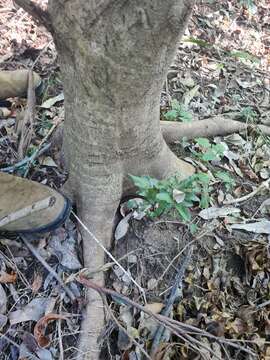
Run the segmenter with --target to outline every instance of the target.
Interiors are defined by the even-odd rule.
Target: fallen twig
[[[177,272],[173,287],[172,287],[170,295],[168,298],[167,303],[163,311],[162,310],[162,315],[167,316],[169,316],[171,312],[177,296],[178,296],[178,292],[180,288],[180,293],[182,293],[182,283],[185,272],[188,265],[191,259],[191,256],[193,251],[193,247],[190,247],[187,255],[184,259],[183,261],[180,261],[179,266],[178,272]],[[152,344],[151,353],[151,357],[155,354],[160,343],[163,339],[165,328],[163,325],[159,325],[159,326],[156,331]]]
[[[248,200],[254,196],[262,190],[269,189],[270,179],[270,178],[260,184],[257,188],[250,193],[242,197],[230,200],[229,200],[222,202],[226,205],[234,204],[237,203],[242,202]]]
[[[58,338],[59,344],[59,360],[64,360],[64,351],[62,337],[62,333],[61,328],[62,320],[60,317],[57,323]],[[59,310],[60,315],[62,311],[62,300],[60,303]]]
[[[46,135],[42,140],[38,146],[38,147],[32,155],[30,160],[27,164],[27,166],[26,170],[24,174],[24,178],[25,177],[27,176],[31,166],[37,157],[40,156],[40,152],[43,146],[48,139],[55,130],[59,124],[63,121],[63,118],[60,118],[50,129]]]
[[[144,300],[146,304],[146,298],[144,289],[135,281],[132,277],[123,267],[113,256],[106,248],[102,243],[102,242],[97,239],[96,237],[89,229],[80,219],[72,210],[72,214],[79,223],[84,229],[92,238],[102,249],[113,261],[128,277],[136,286],[140,291],[144,299]]]
[[[113,313],[113,312],[109,306],[109,305],[104,294],[101,294],[101,295],[105,308],[109,314],[109,315],[113,320],[119,329],[124,332],[129,339],[136,345],[145,356],[146,358],[150,360],[152,359],[143,348],[142,345],[137,342],[127,331],[120,323],[117,319]]]
[[[35,93],[33,77],[33,71],[29,69],[28,76],[28,80],[27,103],[27,107],[23,119],[19,121],[16,125],[16,131],[19,138],[18,148],[18,152],[19,160],[23,158],[25,153],[29,146],[34,132],[33,127],[35,112]]]
[[[31,157],[26,157],[22,160],[15,164],[11,166],[3,168],[0,168],[0,171],[3,172],[12,173],[18,169],[22,167],[27,165],[29,162],[33,162],[33,158],[35,159],[42,155],[45,152],[50,148],[51,144],[47,144],[42,148],[41,148],[37,154],[35,153],[30,156]]]
[[[7,336],[5,334],[1,334],[0,332],[0,339],[2,338],[4,339],[11,344],[20,351],[20,345],[19,345]],[[26,355],[27,355],[30,360],[40,360],[40,358],[36,356],[32,353],[31,353],[26,349],[24,350]]]
[[[59,276],[55,271],[43,258],[36,249],[30,242],[28,238],[25,234],[19,234],[21,238],[24,243],[28,248],[31,252],[39,261],[46,269],[57,281],[64,290],[71,300],[73,303],[76,299],[76,298],[72,291],[67,287]]]
[[[252,350],[236,344],[227,339],[223,338],[217,337],[205,331],[195,327],[170,318],[159,314],[155,314],[149,310],[145,307],[137,303],[125,296],[113,290],[99,286],[83,276],[81,273],[76,278],[78,282],[96,291],[100,294],[105,294],[117,299],[123,304],[134,307],[150,316],[156,320],[159,324],[167,326],[167,328],[182,339],[190,344],[190,339],[186,338],[186,334],[190,333],[195,334],[209,338],[218,342],[226,344],[232,347],[236,348],[253,356],[256,358],[257,356]],[[194,342],[199,344],[202,348],[204,348],[215,356],[216,356],[212,349],[199,342],[199,340],[194,339]]]

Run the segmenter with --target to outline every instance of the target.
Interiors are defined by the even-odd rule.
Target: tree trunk
[[[174,57],[176,46],[185,27],[191,11],[191,1],[177,0],[88,0],[50,0],[48,9],[50,17],[50,24],[58,52],[63,79],[65,99],[64,153],[68,163],[69,175],[69,186],[76,203],[79,217],[105,246],[110,246],[113,219],[121,197],[130,187],[127,174],[150,175],[159,179],[179,171],[183,178],[193,173],[193,168],[176,157],[168,148],[161,134],[159,112],[161,91],[168,68]],[[96,293],[89,291],[88,295],[89,303],[87,310],[86,319],[83,323],[79,359],[97,359],[99,351],[97,337],[102,329],[104,316],[101,299]],[[84,230],[83,232],[84,244],[84,266],[94,270],[103,263],[103,252]],[[95,282],[103,282],[103,274],[96,276]]]

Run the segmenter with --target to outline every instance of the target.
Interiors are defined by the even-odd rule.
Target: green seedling
[[[186,109],[184,105],[179,103],[178,101],[174,99],[171,104],[172,109],[165,113],[164,116],[166,120],[171,121],[179,121],[187,123],[192,121],[192,114],[186,110]]]
[[[196,146],[199,150],[199,152],[194,150],[194,149],[191,150],[193,154],[201,160],[205,161],[209,162],[207,161],[219,160],[224,156],[225,148],[222,144],[211,144],[209,140],[206,138],[195,138]]]
[[[232,190],[235,186],[236,184],[234,179],[226,172],[222,171],[219,171],[215,173],[215,177],[222,181],[227,191],[228,191]]]
[[[210,190],[209,185],[209,177],[203,173],[198,173],[184,180],[180,180],[176,175],[165,180],[159,180],[146,176],[139,177],[130,175],[133,182],[138,189],[138,193],[143,199],[139,204],[131,200],[128,205],[132,208],[137,208],[138,212],[143,212],[152,219],[166,213],[172,212],[177,213],[181,220],[187,223],[191,221],[191,216],[190,209],[195,203],[199,205],[200,208],[205,208],[209,206],[209,194]]]
[[[241,118],[242,118],[246,121],[253,121],[251,122],[255,121],[258,116],[258,115],[252,108],[248,106],[249,107],[245,107],[241,110],[240,114]]]

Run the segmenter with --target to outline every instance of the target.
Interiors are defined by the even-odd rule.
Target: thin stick
[[[30,160],[27,164],[27,166],[26,170],[24,174],[24,178],[25,177],[27,176],[29,171],[32,164],[39,155],[40,157],[40,152],[43,146],[43,145],[48,139],[54,131],[59,124],[63,121],[63,118],[60,118],[50,129],[46,135],[42,140],[38,146],[38,147],[34,153],[32,155]]]
[[[169,316],[172,310],[173,306],[174,303],[177,296],[178,289],[181,288],[181,294],[182,292],[182,283],[185,272],[188,265],[190,261],[193,250],[193,247],[191,247],[188,252],[187,256],[185,257],[183,263],[181,260],[180,263],[179,269],[178,271],[175,278],[174,284],[171,290],[170,296],[168,298],[167,303],[164,310],[162,311],[162,315],[165,316]],[[151,356],[155,356],[154,355],[161,341],[164,334],[165,327],[161,324],[156,331],[152,344],[151,351]]]
[[[163,279],[165,275],[172,265],[176,259],[178,259],[184,251],[196,241],[197,241],[197,238],[194,239],[184,246],[178,254],[177,252],[177,255],[171,260],[169,264],[164,271],[160,277],[158,278],[157,283],[158,283]]]
[[[34,133],[33,125],[35,114],[35,108],[36,100],[35,95],[33,75],[33,71],[29,69],[28,74],[28,80],[27,101],[27,105],[23,120],[16,124],[16,132],[19,137],[18,150],[18,155],[21,160],[29,146]]]
[[[84,229],[92,238],[103,250],[113,261],[136,286],[138,288],[142,295],[146,304],[146,301],[147,303],[144,289],[135,281],[132,277],[123,267],[113,256],[106,248],[102,243],[101,241],[96,238],[96,237],[89,229],[81,220],[72,210],[71,212],[75,218]]]
[[[242,202],[248,200],[254,196],[259,192],[262,190],[267,189],[269,189],[270,179],[270,178],[260,184],[257,188],[250,193],[242,197],[226,201],[222,202],[226,205],[234,204],[237,203]]]
[[[97,273],[102,272],[108,271],[109,269],[115,265],[115,262],[109,262],[91,271],[90,273],[90,270],[87,274],[90,276]],[[137,252],[138,249],[134,250],[132,250],[116,260],[119,262],[126,259],[130,255]]]
[[[19,234],[24,243],[28,248],[31,252],[39,261],[46,269],[58,282],[63,289],[70,298],[73,303],[76,299],[76,298],[72,291],[67,287],[59,276],[55,271],[43,258],[36,249],[29,241],[26,235],[21,233]]]
[[[262,309],[262,308],[267,306],[270,305],[270,300],[266,301],[258,305],[257,306],[257,310]]]
[[[62,338],[62,333],[61,328],[62,320],[60,317],[57,325],[58,335],[59,346],[60,360],[64,360],[64,352]],[[60,313],[61,315],[62,307],[62,302],[60,302],[59,314]]]
[[[5,334],[1,334],[0,332],[0,338],[3,338],[4,339],[15,347],[16,347],[19,351],[21,347],[15,342],[7,336]],[[39,360],[41,359],[37,357],[32,353],[31,353],[26,349],[24,350],[26,354],[30,359],[35,360]]]
[[[183,334],[186,334],[190,329],[196,332],[196,334],[210,338],[220,343],[224,343],[232,347],[237,348],[253,356],[257,356],[254,352],[242,346],[237,345],[229,340],[224,338],[219,338],[205,331],[195,327],[167,317],[159,314],[155,314],[149,310],[145,307],[137,303],[125,296],[113,290],[99,286],[83,276],[82,274],[76,277],[77,281],[86,286],[97,291],[99,293],[105,294],[120,300],[123,304],[132,306],[145,313],[153,318],[160,324],[167,325],[169,329],[175,333],[176,330],[179,333],[183,328]],[[202,348],[204,346],[201,344]]]
[[[7,167],[3,168],[0,169],[2,173],[3,172],[12,173],[18,169],[26,165],[30,162],[32,162],[34,157],[36,158],[40,156],[50,148],[51,144],[48,144],[39,150],[38,154],[35,153],[33,154],[29,157],[25,157],[24,159],[17,163],[12,166]]]
[[[52,43],[52,40],[50,40],[43,48],[40,52],[39,54],[33,63],[31,67],[32,71],[33,70],[36,64],[39,60],[41,56],[42,56]]]
[[[113,312],[109,306],[105,296],[106,295],[102,294],[103,304],[104,302],[105,307],[109,314],[109,315],[114,321],[119,329],[121,329],[125,334],[140,350],[145,356],[147,359],[152,360],[152,359],[139,343],[134,339],[120,323],[117,319],[113,313]]]

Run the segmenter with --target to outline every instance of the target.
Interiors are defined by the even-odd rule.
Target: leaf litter
[[[183,262],[190,246],[194,246],[192,258],[187,267],[181,285],[182,293],[176,292],[170,318],[217,336],[217,342],[192,330],[196,344],[177,337],[173,331],[165,330],[153,359],[255,359],[252,355],[246,354],[241,346],[254,352],[260,360],[270,359],[269,286],[269,188],[258,189],[261,183],[269,179],[270,139],[260,132],[249,131],[216,139],[215,143],[225,145],[224,157],[206,162],[192,158],[204,173],[211,174],[210,208],[200,211],[196,207],[192,210],[196,230],[194,234],[178,218],[166,216],[150,220],[142,213],[132,213],[121,208],[123,219],[118,222],[113,253],[127,271],[145,290],[149,309],[155,314],[161,314],[167,304],[179,265]],[[168,73],[168,80],[161,97],[161,119],[170,109],[173,100],[177,106],[180,121],[191,121],[221,114],[247,123],[269,125],[270,78],[269,73],[269,3],[265,1],[202,2],[197,5],[184,38],[179,45],[177,56]],[[74,225],[69,223],[51,235],[32,240],[40,254],[63,279],[76,295],[77,303],[73,305],[57,282],[17,239],[8,240],[4,235],[0,240],[0,328],[5,337],[0,337],[0,350],[4,360],[12,353],[12,359],[23,359],[31,354],[39,359],[58,359],[63,345],[66,359],[73,359],[80,323],[79,314],[84,303],[82,287],[72,280],[72,274],[81,268],[80,238]],[[5,10],[1,15],[0,68],[8,70],[31,66],[38,57],[34,70],[42,75],[45,87],[36,105],[35,124],[24,153],[25,157],[36,151],[40,145],[54,143],[54,134],[49,131],[54,125],[58,129],[59,118],[63,118],[63,93],[56,62],[56,54],[50,35],[35,25],[22,9],[16,10],[10,0],[2,0],[0,4]],[[65,182],[66,174],[61,167],[60,145],[51,146],[42,154],[18,167],[18,141],[15,130],[16,116],[27,104],[24,99],[19,99],[3,110],[0,120],[0,167],[12,167],[14,173],[22,176],[26,174],[34,180],[58,188]],[[142,348],[149,353],[159,325],[152,317],[113,298],[109,304],[116,318],[108,322],[104,330],[106,334],[104,345],[112,359],[143,359]],[[116,267],[108,271],[113,266],[108,262],[106,285],[140,303],[138,290],[126,275]],[[192,157],[191,150],[197,147],[192,141],[172,146],[179,156]],[[184,194],[175,188],[173,199],[180,204],[184,201]],[[232,201],[254,193],[235,206],[227,207],[226,201]],[[219,342],[225,338],[233,339],[235,347]],[[217,170],[230,175],[235,185],[224,174],[218,177]],[[20,24],[20,32],[16,31],[16,23]],[[58,321],[64,318],[59,331]],[[48,325],[50,337],[44,332]],[[62,345],[58,340],[62,336]]]

